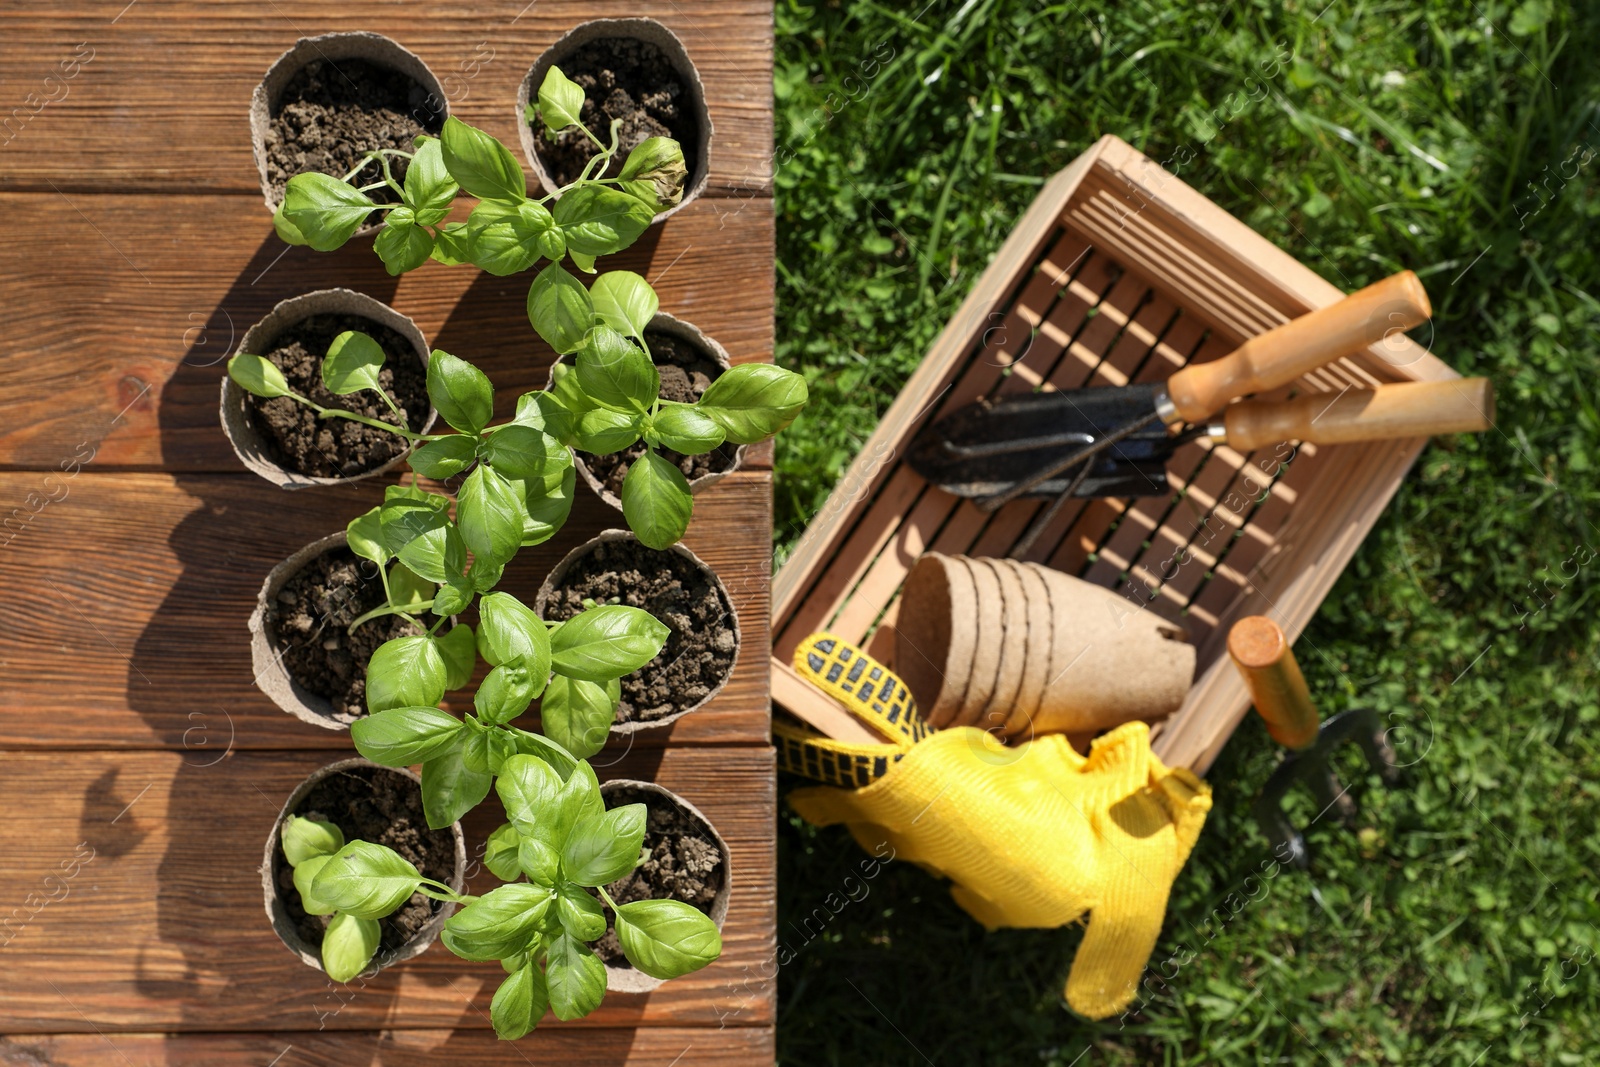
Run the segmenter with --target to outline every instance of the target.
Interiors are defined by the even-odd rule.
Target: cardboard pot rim
[[[257,688],[282,710],[307,723],[327,729],[348,731],[350,725],[336,717],[330,700],[306,689],[290,674],[273,647],[273,641],[267,633],[266,616],[269,605],[284,585],[314,559],[332,549],[346,547],[347,532],[340,531],[307,544],[274,566],[265,579],[259,592],[255,608],[248,621],[254,675]]]
[[[715,842],[722,856],[724,875],[721,887],[713,901],[709,915],[720,932],[724,925],[731,895],[733,870],[730,850],[722,836],[710,819],[699,809],[676,792],[653,782],[630,779],[614,779],[601,784],[602,797],[610,790],[630,788],[664,797],[699,821]],[[608,992],[641,993],[650,991],[662,985],[664,980],[651,977],[631,966],[615,966],[607,963]]]
[[[268,177],[265,141],[270,124],[272,109],[290,79],[310,62],[318,60],[359,59],[400,72],[419,84],[429,95],[429,102],[437,102],[439,123],[448,116],[448,100],[440,82],[421,58],[391,38],[371,31],[342,31],[300,38],[274,61],[254,89],[249,112],[253,155],[263,200],[269,212],[275,214],[282,201],[276,200]],[[381,228],[381,224],[364,225],[354,236],[369,235]]]
[[[731,358],[724,347],[693,323],[658,310],[645,329],[669,334],[694,346],[719,366],[723,372],[732,369]],[[740,444],[734,448],[731,462],[726,469],[707,473],[689,481],[690,492],[696,495],[742,468],[749,445]],[[622,510],[621,498],[606,488],[594,474],[575,447],[573,453],[574,464],[579,477],[602,501],[618,511]],[[546,391],[554,387],[554,365],[552,365],[545,386]]]
[[[321,971],[320,946],[308,946],[295,930],[287,915],[273,875],[274,861],[278,850],[281,828],[287,817],[316,785],[332,775],[358,767],[369,768],[402,776],[412,781],[421,792],[421,777],[408,769],[383,767],[359,756],[328,764],[308,775],[290,795],[280,810],[266,842],[260,871],[266,912],[274,931],[287,948],[309,966]],[[377,953],[365,974],[414,958],[430,946],[456,907],[452,902],[443,902],[431,920],[395,951]],[[454,843],[454,870],[449,884],[454,892],[461,893],[465,882],[466,858],[465,835],[457,821],[450,828]]]
[[[653,223],[659,223],[682,209],[700,196],[708,182],[713,128],[702,79],[680,38],[664,24],[651,17],[591,19],[575,26],[544,51],[529,69],[518,89],[515,115],[524,154],[546,194],[558,195],[553,179],[545,169],[537,151],[538,140],[543,135],[525,118],[527,105],[537,100],[538,89],[550,65],[557,65],[574,51],[593,40],[619,37],[639,39],[655,45],[664,53],[684,83],[689,104],[697,115],[699,130],[697,142],[697,173],[688,175],[680,202],[654,215]]]
[[[737,612],[727,588],[716,571],[679,541],[663,551],[678,553],[708,576],[725,604],[734,639],[733,662],[727,674],[700,700],[689,707],[658,719],[623,723],[613,722],[609,729],[610,737],[663,728],[696,711],[715,699],[733,676],[742,647],[742,632]],[[608,529],[601,532],[570,551],[555,565],[541,584],[534,605],[535,614],[543,619],[553,590],[575,563],[589,554],[599,545],[625,541],[637,543],[637,538],[630,530]]]
[[[258,354],[288,328],[316,314],[347,314],[372,320],[408,338],[425,374],[431,356],[427,339],[413,320],[373,297],[345,288],[320,289],[282,300],[244,334],[235,353],[251,352]],[[411,442],[383,464],[361,473],[339,477],[310,476],[287,470],[270,457],[259,430],[250,423],[245,407],[247,393],[226,374],[222,375],[219,416],[226,437],[244,467],[283,489],[299,489],[320,485],[341,485],[385,474],[406,460],[415,445]],[[430,432],[439,415],[431,403],[420,433]]]

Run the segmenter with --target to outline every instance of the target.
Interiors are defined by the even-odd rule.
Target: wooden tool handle
[[[1318,713],[1311,700],[1306,683],[1283,632],[1276,623],[1264,616],[1250,616],[1236,622],[1228,634],[1227,645],[1230,656],[1246,681],[1256,709],[1265,721],[1269,734],[1278,742],[1291,749],[1300,750],[1315,744],[1320,723]]]
[[[1429,436],[1437,434],[1480,432],[1492,426],[1494,401],[1492,385],[1486,377],[1427,382],[1390,384],[1364,390],[1351,389],[1341,393],[1309,393],[1288,401],[1242,401],[1226,407],[1224,417],[1227,444],[1242,451],[1291,440],[1323,444]]]
[[[1177,415],[1187,422],[1199,422],[1236,398],[1281,386],[1335,359],[1355,353],[1397,331],[1408,330],[1431,317],[1431,304],[1415,273],[1404,271],[1251,339],[1220,360],[1181,369],[1169,379],[1167,391]]]

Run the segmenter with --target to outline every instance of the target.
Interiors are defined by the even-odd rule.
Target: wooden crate
[[[903,390],[773,582],[774,696],[779,703],[812,717],[830,713],[788,667],[795,647],[808,633],[827,628],[892,664],[899,590],[912,564],[926,550],[984,556],[1005,556],[1044,503],[1020,499],[991,514],[927,484],[902,459],[919,428],[986,393],[1162,381],[1186,363],[1216,359],[1250,337],[1342,297],[1336,288],[1118,138],[1108,135],[1049,181]],[[1157,752],[1169,763],[1205,772],[1249,707],[1248,692],[1224,653],[1225,630],[1241,615],[1267,613],[1294,639],[1310,619],[1426,442],[1415,439],[1334,446],[1286,445],[1245,454],[1203,441],[1181,447],[1168,466],[1174,493],[1161,498],[1069,502],[1026,557],[1117,591],[1137,606],[1183,622],[1198,650],[1197,680],[1181,710],[1155,728]],[[1294,387],[1327,392],[1397,381],[1453,378],[1455,371],[1399,333],[1372,349],[1308,375]]]

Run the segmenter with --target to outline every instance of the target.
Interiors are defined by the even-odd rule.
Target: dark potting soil
[[[413,431],[421,431],[430,407],[426,389],[426,372],[412,344],[400,333],[369,319],[349,314],[316,314],[292,325],[272,340],[264,356],[283,372],[290,389],[321,406],[341,408],[398,426],[402,422],[371,389],[340,396],[330,393],[322,383],[321,367],[329,345],[342,332],[353,329],[370,335],[383,349],[387,358],[379,374],[380,383],[405,415],[405,425]],[[404,450],[407,441],[398,435],[343,418],[319,418],[313,410],[290,397],[261,398],[247,393],[244,399],[247,421],[259,432],[265,452],[282,468],[309,477],[347,477],[374,470]]]
[[[666,55],[655,44],[631,38],[603,38],[588,42],[558,65],[567,77],[584,89],[585,101],[579,117],[583,124],[608,145],[612,120],[623,119],[618,136],[619,149],[604,173],[593,177],[616,177],[630,151],[649,137],[669,137],[679,142],[687,170],[686,187],[693,180],[700,162],[698,155],[699,119],[690,100],[688,88]],[[597,149],[578,129],[561,132],[552,144],[537,119],[532,123],[536,150],[545,169],[559,188],[577,179]]]
[[[309,792],[293,813],[337,824],[348,843],[357,839],[390,847],[411,863],[425,876],[449,885],[454,873],[455,852],[452,832],[428,828],[419,785],[402,774],[383,768],[356,767],[328,776]],[[291,922],[308,945],[319,947],[330,916],[307,915],[293,882],[293,871],[280,846],[274,854],[274,880]],[[440,904],[416,892],[393,914],[378,921],[382,932],[379,952],[396,951],[430,921]]]
[[[438,104],[429,101],[429,91],[405,73],[350,57],[336,61],[313,60],[290,78],[278,99],[271,104],[268,128],[264,136],[268,180],[279,202],[289,179],[300,173],[319,172],[343,179],[367,151],[390,149],[414,152],[413,138],[422,133],[438,134],[444,119]],[[382,168],[373,161],[356,177],[358,186],[382,180]],[[402,184],[408,160],[390,156],[390,174]],[[387,186],[368,193],[379,202],[398,202],[399,198]]]
[[[722,372],[723,368],[712,358],[688,342],[669,334],[646,329],[645,339],[661,379],[660,395],[663,399],[684,403],[696,403],[709,386]],[[642,441],[620,452],[601,457],[580,451],[578,456],[604,488],[619,499],[623,482],[631,466],[646,450]],[[658,453],[677,466],[690,482],[707,474],[725,471],[732,467],[738,446],[730,443],[696,456],[685,456],[671,449],[661,448]]]
[[[713,835],[702,821],[658,794],[623,787],[606,795],[607,808],[642,802],[648,807],[647,827],[643,844],[650,857],[626,877],[606,886],[607,893],[619,904],[669,897],[686,903],[709,915],[726,876],[722,854]],[[593,948],[605,963],[623,967],[629,966],[616,935],[612,915],[607,909],[607,933]]]
[[[266,607],[266,635],[281,654],[287,672],[305,689],[331,700],[335,720],[348,722],[365,715],[365,676],[369,660],[379,646],[393,638],[422,632],[399,616],[381,616],[362,624],[353,634],[347,631],[350,622],[385,602],[384,589],[374,564],[339,546],[315,557],[287,582]]]
[[[736,651],[732,608],[710,574],[675,551],[650,549],[634,541],[600,542],[587,555],[575,561],[548,599],[545,618],[563,622],[582,611],[584,599],[641,608],[667,625],[671,631],[660,654],[641,669],[623,678],[617,722],[654,721],[695,706],[731,673]]]

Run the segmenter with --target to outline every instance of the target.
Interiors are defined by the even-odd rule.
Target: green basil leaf
[[[530,880],[539,885],[550,886],[557,884],[560,880],[560,854],[543,841],[529,837],[522,837],[519,842],[518,861],[519,869],[528,875]]]
[[[403,185],[405,202],[413,212],[417,223],[430,226],[439,224],[447,215],[458,190],[457,182],[450,177],[443,158],[442,147],[438,139],[429,137],[421,142],[409,163]]]
[[[311,888],[315,878],[322,868],[332,857],[332,853],[312,856],[293,866],[293,882],[300,897],[301,907],[310,915],[332,915],[337,909],[332,905],[317,898]]]
[[[400,206],[391,210],[386,218],[384,227],[375,240],[373,248],[391,276],[397,276],[419,267],[429,259],[434,249],[434,238],[431,232],[416,223],[415,217],[410,207]]]
[[[337,395],[348,395],[363,389],[382,390],[378,375],[386,359],[385,351],[371,336],[358,331],[346,331],[339,334],[329,346],[321,368],[322,380],[328,391]]]
[[[604,813],[603,802],[593,770],[586,762],[577,761],[564,783],[554,767],[539,756],[520,754],[504,760],[496,789],[509,818],[524,841],[536,841],[559,855],[573,826],[586,817]],[[537,736],[518,731],[518,740]]]
[[[466,767],[463,757],[464,744],[457,744],[426,761],[422,764],[422,791],[425,815],[431,829],[444,829],[458,821],[485,799],[493,782],[492,774],[472,770]],[[464,732],[458,737],[464,740]]]
[[[530,286],[527,301],[527,315],[538,335],[559,354],[567,354],[577,350],[583,343],[594,321],[594,309],[588,290],[558,263],[552,263],[539,272]]]
[[[576,823],[569,833],[562,850],[562,868],[567,878],[578,885],[591,887],[606,885],[628,874],[637,866],[646,825],[647,810],[644,804],[631,804],[611,809],[598,816],[591,815]]]
[[[280,843],[286,858],[292,867],[298,867],[309,859],[336,853],[346,843],[340,827],[330,822],[306,818],[291,814],[285,821],[280,831]]]
[[[569,462],[565,448],[561,443],[541,430],[513,422],[496,430],[486,438],[484,448],[485,456],[496,472],[507,478],[526,479],[540,477],[553,462],[565,465]]]
[[[435,638],[436,645],[446,665],[446,692],[459,689],[470,683],[476,661],[476,648],[474,631],[468,624],[456,624],[443,636]]]
[[[624,954],[633,966],[649,976],[664,980],[672,979],[702,968],[717,958],[721,952],[720,932],[710,918],[690,905],[670,898],[640,901],[622,905],[616,910],[615,926]]]
[[[576,428],[576,416],[553,393],[541,390],[524,394],[518,401],[513,424],[540,431],[564,445],[570,443]]]
[[[388,577],[389,603],[396,607],[416,607],[433,599],[437,586],[418,575],[402,563],[397,563],[390,569]]]
[[[469,474],[457,497],[457,520],[460,533],[468,549],[478,558],[486,558],[502,564],[510,560],[520,546],[524,527],[525,503],[523,494],[492,468],[481,464]]]
[[[509,722],[524,712],[537,694],[535,681],[526,668],[519,665],[504,664],[494,668],[488,673],[475,694],[475,708],[479,717],[488,723],[501,724]]]
[[[665,137],[651,137],[643,141],[630,152],[619,176],[623,181],[623,187],[632,193],[632,186],[643,186],[634,195],[652,200],[665,207],[679,202],[687,176],[687,169],[680,145],[675,140]]]
[[[552,135],[580,123],[580,117],[585,95],[581,87],[567,78],[559,68],[552,64],[538,90],[538,112],[546,130]]]
[[[445,694],[448,672],[444,660],[432,638],[425,634],[391,639],[379,647],[369,661],[366,682],[367,709],[373,713],[402,708],[426,708],[437,704]]]
[[[569,255],[574,265],[583,272],[592,275],[596,273],[595,266],[594,267],[596,256],[584,254],[569,248]]]
[[[566,190],[556,202],[552,213],[563,234],[568,252],[594,257],[616,253],[631,246],[653,222],[654,212],[638,199],[603,185],[585,184]]]
[[[553,469],[542,478],[517,482],[523,489],[527,506],[522,541],[522,547],[529,547],[543,543],[555,535],[566,523],[574,501],[576,474],[570,452],[563,451],[561,467]]]
[[[515,882],[520,876],[521,872],[517,862],[517,855],[520,838],[512,824],[508,822],[503,824],[489,835],[485,846],[484,863],[493,874],[503,882]]]
[[[503,1040],[515,1040],[525,1036],[534,1030],[548,1007],[548,994],[545,976],[533,962],[525,961],[523,965],[508,975],[496,991],[491,1002],[490,1020],[498,1037]]]
[[[294,224],[284,215],[281,204],[276,210],[273,217],[274,229],[278,237],[287,244],[297,246],[306,246],[310,243]]]
[[[532,610],[508,593],[498,592],[485,596],[480,602],[479,649],[485,660],[495,667],[505,664],[522,666],[538,686],[536,693],[541,691],[550,671],[551,645],[548,628]]]
[[[658,655],[671,632],[667,626],[643,610],[621,605],[602,605],[586,610],[563,623],[551,638],[552,665],[556,672],[571,678],[600,683],[623,677],[648,663]]]
[[[552,382],[549,393],[563,408],[572,413],[575,420],[584,413],[598,407],[597,403],[583,392],[575,372],[569,364],[558,362],[552,369]]]
[[[374,507],[347,525],[347,545],[356,555],[382,566],[390,559],[392,555],[384,545],[380,519],[381,507]]]
[[[721,374],[710,386],[699,400],[697,407],[723,426],[728,440],[742,445],[764,441],[789,425],[804,407],[809,396],[805,378],[772,364],[740,364]]]
[[[568,781],[576,770],[587,765],[574,757],[563,747],[546,737],[514,727],[505,727],[507,731],[513,736],[518,753],[531,756],[541,760],[554,769],[559,776],[566,775]],[[588,777],[593,778],[592,767],[588,772]]]
[[[546,973],[550,1008],[559,1019],[566,1021],[584,1017],[598,1007],[606,992],[607,977],[604,965],[586,945],[565,933],[554,939],[547,950]]]
[[[436,583],[443,583],[452,576],[461,574],[466,564],[466,550],[459,533],[442,508],[448,507],[448,498],[432,494],[418,494],[421,499],[396,493],[398,487],[390,486],[380,513],[380,526],[385,546],[416,573]]]
[[[461,755],[463,764],[468,770],[478,774],[492,775],[498,773],[505,759],[516,754],[514,739],[504,730],[499,729],[475,716],[470,716],[466,720],[469,728],[462,733]],[[481,706],[484,700],[481,688],[478,697]]]
[[[445,224],[436,234],[435,243],[429,258],[447,265],[458,265],[472,261],[467,223],[454,222]]]
[[[477,434],[487,425],[493,414],[493,390],[488,378],[483,372],[469,363],[441,350],[435,349],[431,355],[427,372],[427,390],[434,407],[451,426],[465,434]]]
[[[542,840],[554,847],[558,846],[566,830],[554,826],[551,813],[557,809],[563,782],[553,767],[539,757],[519,754],[505,761],[495,787],[509,819],[522,837]]]
[[[608,738],[620,698],[620,682],[617,678],[602,684],[557,675],[552,676],[541,701],[541,728],[545,734],[580,758],[587,758],[602,750]]]
[[[447,945],[452,952],[470,961],[497,960],[525,949],[551,905],[552,895],[548,889],[526,883],[513,883],[500,886],[459,910],[446,921],[443,929],[448,932]]]
[[[575,369],[579,384],[585,394],[602,405],[618,411],[642,414],[650,410],[660,390],[659,374],[649,357],[621,333],[605,325],[597,325],[590,332],[575,358]]]
[[[406,767],[426,761],[447,750],[457,743],[457,736],[463,728],[462,721],[440,708],[417,706],[380,711],[357,720],[351,724],[351,736],[357,750],[366,758],[383,766]]]
[[[468,193],[478,198],[515,201],[526,197],[527,189],[525,175],[511,152],[492,136],[451,116],[446,119],[441,135],[443,161],[451,177]]]
[[[606,455],[628,448],[639,439],[642,422],[641,417],[605,408],[596,408],[581,414],[574,443],[578,449],[598,455]]]
[[[291,395],[286,379],[278,367],[265,358],[240,352],[230,359],[228,365],[228,374],[233,381],[248,392],[259,397],[271,398]]]
[[[682,538],[692,517],[693,496],[686,478],[678,467],[654,451],[647,451],[630,466],[624,479],[620,495],[625,520],[642,544],[655,549],[665,549]]]
[[[348,843],[329,859],[312,883],[312,890],[315,897],[339,910],[361,918],[379,919],[389,915],[409,899],[423,880],[415,867],[393,850],[383,845],[357,840]]]
[[[592,942],[603,936],[606,929],[606,922],[600,902],[581,888],[569,883],[558,887],[558,895],[556,903],[559,920],[566,933],[581,942]]]
[[[475,461],[475,438],[468,434],[451,434],[416,448],[410,455],[408,461],[412,469],[423,476],[441,481],[460,473]]]
[[[321,962],[330,979],[339,982],[348,982],[359,975],[370,963],[380,944],[381,928],[375,919],[358,917],[345,911],[335,915],[325,930],[320,950]]]
[[[727,435],[720,424],[693,405],[664,402],[654,418],[652,428],[662,445],[684,455],[696,455],[711,451],[722,444]]]
[[[470,605],[475,594],[475,587],[472,581],[465,577],[450,576],[444,585],[437,587],[432,604],[432,613],[439,617],[448,617],[463,611]]]
[[[526,270],[541,258],[559,260],[565,250],[565,241],[548,209],[539,203],[525,199],[516,202],[485,200],[473,211],[468,223],[468,241],[472,262],[489,273],[499,276],[506,276]]]
[[[659,309],[658,297],[653,289],[641,275],[631,271],[619,270],[608,272],[597,277],[591,287],[590,292],[596,313],[605,324],[622,333],[642,339],[644,332]]]
[[[378,205],[358,189],[329,175],[317,173],[304,173],[292,177],[287,184],[282,210],[284,216],[315,250],[327,252],[339,248],[362,226],[370,214]]]

